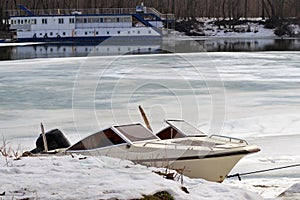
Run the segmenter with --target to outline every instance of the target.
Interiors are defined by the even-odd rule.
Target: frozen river
[[[122,124],[134,122],[143,122],[138,110],[138,105],[142,105],[146,112],[155,131],[161,129],[164,125],[163,120],[169,118],[182,118],[209,134],[221,134],[245,139],[260,146],[261,152],[243,159],[231,173],[245,172],[300,163],[300,111],[300,51],[270,51],[268,52],[211,52],[133,55],[99,56],[56,58],[45,58],[4,61],[0,61],[0,132],[13,146],[20,144],[22,149],[26,150],[34,147],[34,141],[40,131],[39,123],[43,122],[47,130],[55,128],[61,129],[66,135],[73,142],[104,127],[114,124]],[[241,186],[260,193],[265,197],[275,197],[292,184],[300,181],[300,167],[243,177],[241,182],[234,179],[225,180],[225,184]]]

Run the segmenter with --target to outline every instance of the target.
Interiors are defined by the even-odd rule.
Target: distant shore
[[[176,21],[175,30],[188,36],[209,37],[242,37],[271,37],[294,38],[300,38],[300,19],[283,20],[275,24],[271,24],[268,20],[264,20],[260,18],[246,19],[237,21],[229,20],[225,20],[198,18],[185,20],[184,19]]]

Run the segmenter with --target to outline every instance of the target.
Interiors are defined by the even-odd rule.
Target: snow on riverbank
[[[20,160],[13,161],[11,157],[8,161],[2,156],[0,159],[0,199],[98,199],[124,199],[141,198],[145,195],[153,194],[160,191],[166,191],[172,195],[175,199],[216,199],[229,200],[236,199],[255,200],[262,199],[259,195],[239,188],[227,186],[223,184],[209,182],[201,179],[191,179],[183,177],[184,185],[190,193],[188,194],[181,190],[181,184],[172,180],[168,180],[152,172],[156,168],[149,168],[140,165],[136,165],[129,161],[125,161],[106,157],[84,157],[76,156],[73,158],[69,156],[58,157],[54,156],[44,157],[25,157]]]
[[[288,22],[282,21],[282,25],[279,27],[275,27],[271,28],[266,26],[266,20],[260,18],[256,18],[240,19],[238,22],[227,19],[219,21],[219,20],[212,18],[213,19],[203,18],[198,18],[193,20],[178,20],[175,29],[180,32],[183,37],[183,35],[194,36],[199,36],[205,38],[277,38],[282,37],[287,38],[292,37],[292,38],[300,36],[300,24],[293,22]]]

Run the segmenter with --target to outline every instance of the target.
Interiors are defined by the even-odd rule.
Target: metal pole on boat
[[[41,122],[41,130],[43,139],[44,147],[44,151],[47,152],[48,152],[48,148],[47,141],[45,133],[43,124]]]
[[[147,127],[152,133],[153,131],[151,127],[147,117],[142,107],[141,106],[140,104],[139,107],[138,106],[140,112]]]

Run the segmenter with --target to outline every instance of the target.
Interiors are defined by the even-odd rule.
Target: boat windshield
[[[121,133],[132,142],[133,142],[158,139],[155,135],[143,126],[140,124],[129,124],[131,125],[113,126]]]
[[[70,147],[69,148],[68,150],[88,150],[93,149],[106,147],[121,144],[125,144],[126,142],[116,133],[110,128],[108,128],[91,135],[78,142]]]
[[[204,136],[207,135],[190,124],[186,122],[183,120],[166,120],[167,125],[168,124],[175,129],[181,133],[187,136]]]

